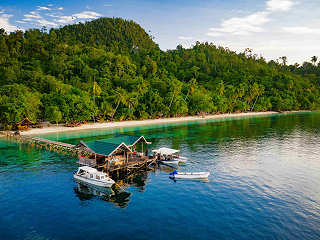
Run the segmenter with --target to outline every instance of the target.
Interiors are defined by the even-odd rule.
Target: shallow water
[[[186,165],[180,167],[180,171],[211,171],[209,182],[189,181],[173,181],[168,178],[168,169],[158,170],[136,178],[132,184],[120,195],[113,196],[96,189],[90,189],[79,186],[73,181],[72,172],[77,169],[77,159],[0,140],[0,239],[167,239],[320,239],[320,124],[320,113],[293,114],[208,121],[104,130],[81,131],[46,135],[45,137],[71,143],[78,143],[79,139],[86,140],[109,138],[116,132],[146,136],[152,143],[150,149],[164,146],[181,149],[182,155],[190,158]]]

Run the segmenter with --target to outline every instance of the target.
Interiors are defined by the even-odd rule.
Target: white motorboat
[[[85,185],[89,185],[103,187],[110,187],[116,182],[106,175],[108,174],[99,171],[94,168],[93,168],[86,166],[81,166],[83,167],[79,167],[77,172],[74,175],[74,179],[79,182]]]
[[[172,176],[172,178],[177,179],[207,179],[210,174],[209,172],[182,172],[174,171],[168,175]]]
[[[176,164],[176,161],[178,161],[177,164],[180,163],[185,163],[188,159],[179,155],[180,150],[172,149],[164,147],[157,149],[152,151],[153,153],[159,157],[159,161],[164,162],[172,161],[171,165],[172,164]]]

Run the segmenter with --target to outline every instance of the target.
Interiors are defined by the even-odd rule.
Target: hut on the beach
[[[36,126],[36,123],[30,120],[30,119],[26,117],[20,121],[16,123],[15,128],[16,126],[16,130],[22,131],[23,130],[27,130],[31,127]]]

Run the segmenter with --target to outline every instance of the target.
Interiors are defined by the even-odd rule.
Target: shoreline
[[[144,120],[134,120],[114,122],[92,123],[87,124],[76,127],[72,127],[58,126],[53,125],[49,127],[39,128],[33,128],[29,130],[20,132],[21,135],[40,135],[61,132],[77,131],[95,129],[99,129],[129,127],[139,126],[152,125],[171,123],[175,123],[193,121],[197,121],[219,119],[226,119],[236,117],[264,116],[269,115],[278,114],[276,115],[284,114],[293,113],[314,112],[312,111],[306,111],[300,110],[302,111],[293,111],[277,112],[273,111],[261,112],[236,113],[229,113],[212,115],[198,116],[177,117],[173,118],[150,119]]]
[[[76,127],[54,126],[47,127],[43,128],[33,128],[27,131],[23,131],[19,134],[24,135],[38,135],[54,133],[59,132],[64,132],[84,130],[97,129],[115,128],[126,127],[140,126],[161,124],[170,123],[186,122],[190,121],[219,119],[236,117],[259,116],[269,115],[276,114],[285,114],[282,113],[270,111],[268,112],[260,112],[238,113],[231,113],[215,115],[197,116],[180,117],[172,118],[151,119],[145,120],[134,120],[114,122],[92,123],[87,124]],[[292,113],[290,112],[284,112],[287,113]]]

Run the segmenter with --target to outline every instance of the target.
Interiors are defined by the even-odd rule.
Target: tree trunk
[[[170,109],[174,98],[174,93],[171,100],[171,101],[169,105],[169,109]]]
[[[259,95],[256,97],[256,98],[254,103],[251,109],[251,111],[252,111],[258,99]]]
[[[114,112],[113,113],[111,117],[111,121],[113,121],[113,118],[115,114],[120,103],[120,100],[118,100],[118,102]]]

